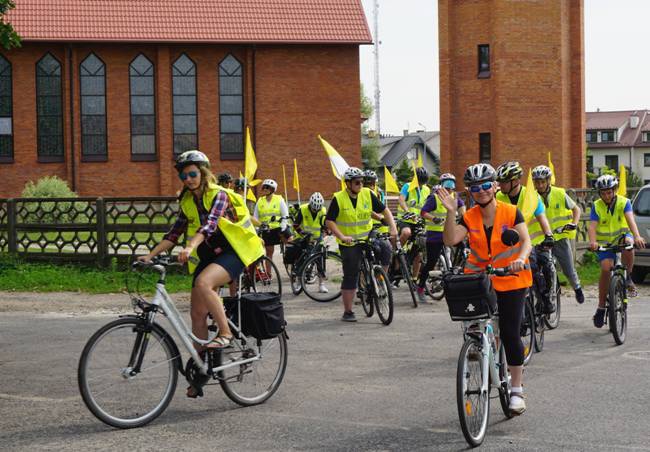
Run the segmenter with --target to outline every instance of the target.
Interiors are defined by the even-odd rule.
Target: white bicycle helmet
[[[324,199],[321,193],[319,192],[315,192],[310,196],[309,201],[309,206],[312,211],[317,211],[321,209],[323,207],[324,203]]]
[[[272,189],[274,193],[277,189],[278,185],[276,181],[272,179],[266,179],[262,182],[262,186],[268,186],[272,188]]]
[[[463,179],[465,185],[470,186],[489,181],[494,183],[496,176],[496,172],[492,166],[488,164],[484,163],[480,163],[469,166],[466,170]]]
[[[597,178],[595,185],[596,190],[603,190],[612,189],[618,186],[619,184],[618,178],[616,176],[608,175],[602,175]]]
[[[440,177],[440,183],[445,182],[443,181],[450,180],[456,182],[456,179],[454,175],[450,173],[443,173]]]
[[[349,181],[356,178],[363,178],[364,174],[362,170],[356,167],[350,167],[345,170],[344,175],[343,174],[344,181]]]
[[[535,180],[544,180],[548,179],[552,176],[552,172],[550,168],[544,165],[540,165],[535,167],[532,171],[532,178]]]
[[[175,166],[176,170],[180,172],[187,166],[193,164],[199,166],[199,167],[204,166],[208,168],[210,167],[210,163],[208,157],[203,153],[197,150],[191,150],[182,153],[178,157],[176,161]]]

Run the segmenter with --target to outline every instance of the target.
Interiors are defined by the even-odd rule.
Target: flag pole
[[[283,180],[285,196],[285,201],[287,204],[289,203],[288,198],[288,193],[286,180],[286,176],[285,165],[283,164],[282,163]]]

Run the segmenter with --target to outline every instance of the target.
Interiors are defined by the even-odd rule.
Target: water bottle
[[[495,340],[494,331],[491,323],[487,323],[486,329],[488,336],[489,341],[492,348],[493,353],[496,353],[495,344]]]

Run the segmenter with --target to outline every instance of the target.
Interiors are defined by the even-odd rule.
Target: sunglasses
[[[470,186],[469,189],[471,193],[478,193],[481,191],[487,191],[492,188],[493,185],[492,182],[483,182],[485,183]]]
[[[261,189],[268,189],[268,190],[272,189],[272,187],[268,185],[263,185],[262,184]]]
[[[187,180],[189,178],[194,178],[198,177],[199,173],[200,172],[194,171],[190,171],[186,173],[181,172],[180,174],[179,172],[179,178],[183,181]]]
[[[456,186],[454,182],[450,181],[446,181],[442,183],[442,187],[448,189],[455,189]]]

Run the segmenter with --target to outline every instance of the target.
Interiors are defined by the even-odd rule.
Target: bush
[[[23,220],[27,223],[59,223],[78,222],[87,220],[85,215],[75,213],[78,211],[83,211],[87,207],[87,203],[60,201],[55,202],[28,202],[24,204],[26,210],[23,214]],[[56,176],[47,176],[40,179],[35,183],[30,181],[26,184],[21,194],[23,198],[38,198],[42,199],[57,198],[77,198],[77,194],[70,189],[65,181]]]

